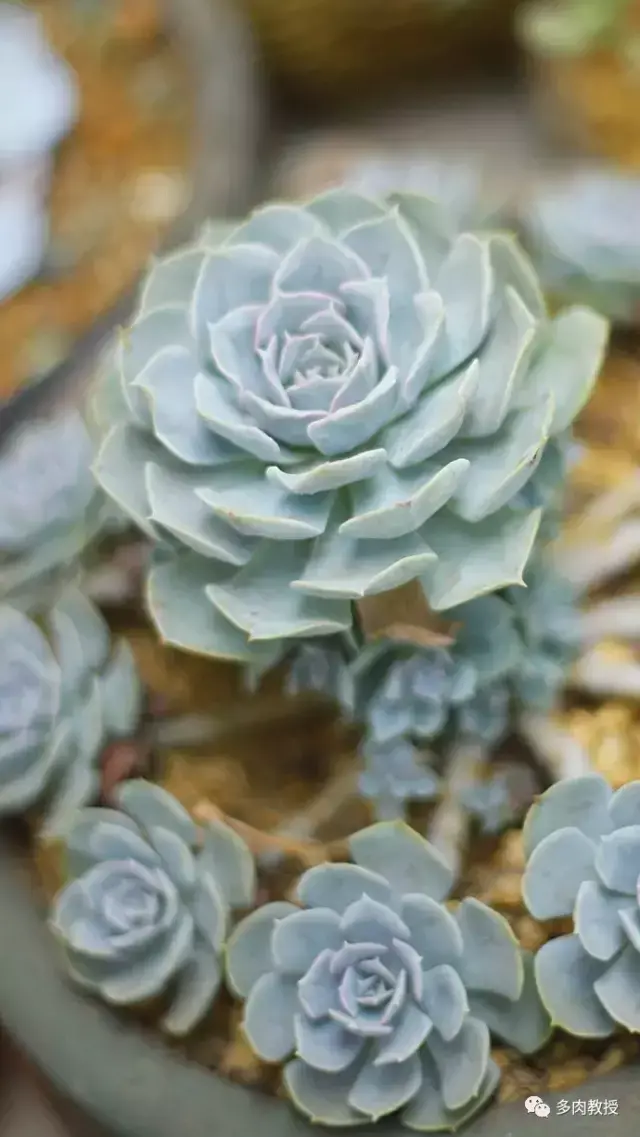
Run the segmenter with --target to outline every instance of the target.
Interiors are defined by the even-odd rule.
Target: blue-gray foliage
[[[93,478],[91,468],[94,455],[91,439],[81,416],[77,410],[70,408],[55,413],[52,417],[29,422],[18,429],[4,442],[0,458],[0,599],[27,609],[42,606],[45,596],[54,597],[64,579],[77,572],[79,558],[102,531],[117,524],[116,512]]]
[[[524,902],[533,916],[540,920],[573,917],[573,932],[549,940],[537,953],[534,970],[541,997],[554,1023],[578,1037],[606,1038],[621,1028],[637,1033],[640,1029],[640,781],[629,782],[615,793],[601,775],[593,774],[558,782],[531,807],[522,832],[527,863],[522,886]]]
[[[208,1012],[219,988],[222,975],[221,955],[229,930],[232,909],[250,907],[255,901],[255,866],[248,848],[234,832],[219,821],[200,829],[173,796],[153,784],[137,780],[123,783],[115,794],[120,809],[90,808],[80,812],[66,839],[66,861],[70,879],[54,901],[50,924],[64,948],[70,973],[81,986],[114,1005],[138,1005],[161,995],[172,985],[171,1001],[162,1018],[162,1026],[171,1035],[182,1036],[190,1032]]]
[[[296,1106],[314,1121],[333,1126],[366,1124],[402,1109],[402,1121],[413,1130],[453,1130],[482,1109],[496,1091],[500,1073],[490,1057],[490,1032],[528,1053],[540,1047],[549,1035],[549,1024],[533,986],[530,958],[520,949],[505,919],[474,899],[463,900],[453,913],[444,903],[454,876],[435,849],[402,822],[377,824],[354,835],[349,842],[354,864],[324,864],[310,869],[298,880],[295,903],[269,903],[241,921],[230,938],[227,955],[228,984],[245,1002],[243,1028],[254,1051],[266,1062],[284,1063],[284,1086]]]
[[[549,318],[532,267],[508,234],[458,234],[440,208],[426,197],[399,193],[380,203],[347,189],[336,189],[302,205],[268,204],[239,226],[207,226],[194,244],[155,263],[142,290],[135,320],[111,352],[94,412],[104,438],[95,471],[104,489],[158,544],[159,560],[149,577],[148,606],[161,634],[169,643],[243,662],[274,662],[284,639],[339,634],[352,626],[354,602],[419,578],[433,609],[446,610],[521,580],[541,519],[540,509],[521,493],[585,403],[600,368],[607,339],[606,321],[583,307]]]
[[[135,734],[141,710],[142,688],[130,647],[124,640],[113,645],[108,628],[99,613],[75,587],[68,587],[39,624],[15,607],[0,604],[0,816],[18,814],[36,805],[45,807],[45,827],[49,833],[63,831],[76,809],[98,798],[100,786],[99,758],[107,741]]]
[[[523,237],[547,290],[563,301],[588,303],[618,324],[637,325],[640,320],[640,236],[637,218],[640,214],[640,178],[637,174],[587,168],[561,180],[542,185],[530,194],[521,211]]]

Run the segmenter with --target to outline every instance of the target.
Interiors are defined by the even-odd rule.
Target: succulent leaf
[[[100,533],[123,524],[112,504],[95,483],[91,474],[93,451],[91,440],[81,416],[77,410],[68,408],[47,419],[37,420],[14,430],[4,443],[0,457],[0,599],[26,610],[41,609],[49,596],[57,599],[62,585],[78,573],[78,560]]]
[[[61,594],[57,605],[45,614],[41,628],[24,613],[8,605],[0,606],[0,673],[2,742],[0,748],[0,814],[13,814],[40,804],[45,806],[44,830],[50,834],[63,830],[74,810],[91,802],[99,794],[99,753],[110,739],[134,733],[141,713],[142,687],[127,649],[110,644],[109,632],[98,612],[76,588],[70,586]],[[114,704],[114,694],[119,694],[120,704]]]
[[[540,186],[523,208],[522,223],[524,237],[547,288],[552,294],[574,303],[587,303],[621,325],[635,325],[640,298],[640,245],[637,239],[635,217],[640,206],[640,178],[587,168],[562,181]]]
[[[615,793],[599,774],[565,780],[552,787],[530,810],[524,832],[526,867],[522,884],[523,899],[530,912],[539,919],[572,915],[574,933],[548,941],[536,955],[535,970],[540,996],[555,1025],[581,1037],[607,1037],[618,1027],[636,1032],[640,1025],[635,1012],[640,996],[640,827],[637,823],[640,782],[629,783]]]
[[[119,371],[126,408],[109,397],[102,400],[102,447],[95,469],[101,485],[160,546],[148,593],[150,610],[165,640],[178,646],[245,662],[286,639],[342,634],[353,624],[353,602],[420,578],[432,607],[442,610],[521,582],[541,514],[523,495],[546,451],[583,403],[601,363],[602,333],[599,319],[583,311],[548,321],[531,267],[510,238],[455,232],[432,201],[409,193],[378,202],[343,186],[302,205],[266,205],[233,231],[226,228],[153,265],[134,323],[113,350],[112,366],[101,381],[108,388]]]
[[[489,1014],[532,1048],[547,1021],[530,980],[524,985],[523,964],[506,922],[477,902],[471,913],[456,920],[442,902],[452,882],[452,873],[426,841],[402,823],[377,824],[352,836],[349,846],[356,865],[333,863],[310,868],[296,886],[300,907],[271,903],[241,921],[227,945],[227,972],[230,989],[245,1000],[244,1031],[252,1047],[264,1061],[285,1062],[284,1085],[293,1102],[307,1117],[326,1125],[354,1125],[400,1112],[409,1126],[419,1128],[423,1119],[442,1119],[449,1130],[482,1107],[496,1088],[496,1071],[489,1055],[489,1024],[483,1019],[481,998],[477,1017],[469,1011],[473,995],[464,972],[478,988],[501,993],[488,999]],[[504,975],[487,978],[472,961],[476,954],[486,957],[497,951]]]
[[[450,610],[455,639],[451,647],[427,647],[386,638],[366,646],[347,669],[354,716],[363,723],[361,794],[371,799],[381,821],[404,817],[406,802],[436,797],[441,781],[429,764],[429,748],[436,754],[449,742],[467,735],[493,748],[505,737],[521,710],[550,711],[556,704],[578,644],[579,616],[575,591],[557,574],[545,550],[536,549],[525,575],[526,588],[509,588],[500,594],[481,597]],[[464,806],[494,832],[513,820],[515,805],[507,778],[495,777],[485,780],[482,772],[459,796]]]
[[[80,810],[65,838],[69,880],[54,900],[50,922],[67,953],[70,972],[77,981],[112,1004],[128,1005],[140,1003],[163,992],[171,982],[176,990],[162,1021],[165,1031],[178,1037],[189,1033],[208,1011],[222,979],[222,950],[226,939],[231,908],[252,903],[255,895],[255,871],[249,851],[234,832],[220,823],[208,832],[200,830],[171,795],[151,783],[135,779],[119,790],[120,809],[89,808]]]

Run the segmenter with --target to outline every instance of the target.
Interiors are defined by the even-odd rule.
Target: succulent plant
[[[383,640],[365,648],[352,666],[355,715],[365,726],[360,751],[365,766],[359,783],[362,794],[372,800],[381,820],[404,815],[404,803],[414,800],[428,800],[437,795],[440,781],[430,764],[429,745],[452,735],[469,733],[493,743],[498,741],[509,725],[509,693],[503,682],[495,676],[490,686],[482,687],[472,661],[445,648],[424,648]]]
[[[21,607],[40,606],[46,593],[54,594],[66,577],[77,572],[77,558],[102,531],[118,524],[114,508],[91,477],[93,447],[82,417],[75,409],[67,409],[48,419],[37,420],[17,430],[4,442],[0,460],[0,599]]]
[[[47,43],[40,20],[35,13],[13,3],[0,3],[0,300],[5,299],[38,271],[45,250],[48,233],[46,203],[50,174],[51,151],[74,123],[78,109],[78,94],[74,75],[64,62],[55,55]]]
[[[95,468],[103,488],[160,546],[148,587],[149,609],[162,637],[173,644],[239,661],[276,657],[281,640],[339,633],[351,627],[354,602],[420,578],[432,609],[445,610],[502,587],[519,584],[540,522],[540,510],[512,504],[535,470],[549,440],[565,432],[592,390],[608,333],[604,319],[581,307],[548,319],[532,269],[510,236],[454,234],[437,205],[417,195],[396,194],[383,204],[344,189],[327,192],[303,206],[268,204],[223,237],[220,228],[206,228],[194,245],[155,264],[143,288],[136,317],[113,350],[94,413],[108,428]]]
[[[201,829],[170,793],[146,781],[134,780],[122,784],[116,792],[118,809],[89,808],[80,812],[66,838],[66,861],[70,880],[54,900],[50,924],[65,948],[70,973],[77,982],[113,1005],[134,1005],[152,1000],[173,984],[171,1003],[162,1020],[164,1030],[179,1037],[190,1032],[208,1011],[219,988],[223,971],[220,958],[228,932],[231,909],[249,907],[255,899],[255,865],[246,844],[229,827],[218,821]]]
[[[372,155],[353,162],[347,169],[343,181],[344,187],[375,197],[382,197],[398,191],[426,195],[447,211],[454,225],[461,230],[495,227],[506,204],[494,193],[489,192],[482,170],[477,165],[433,157],[426,157],[423,151],[403,151],[396,153]]]
[[[405,802],[436,797],[440,782],[429,762],[454,740],[466,736],[493,748],[515,727],[519,710],[550,711],[557,702],[577,648],[580,625],[574,590],[555,570],[548,556],[537,549],[525,573],[526,588],[507,589],[503,594],[479,598],[450,612],[457,639],[452,647],[424,647],[386,640],[366,646],[351,666],[354,716],[365,726],[361,749],[364,769],[360,784],[362,795],[371,798],[380,817],[403,816]],[[474,787],[473,796],[476,805],[495,803],[502,793],[498,784],[492,788]]]
[[[630,325],[640,322],[640,236],[636,219],[640,214],[640,176],[587,167],[564,179],[542,185],[530,195],[522,208],[521,217],[523,237],[546,288],[562,301],[587,302],[619,324]]]
[[[359,750],[363,761],[363,768],[359,780],[359,789],[362,796],[373,803],[375,815],[381,821],[397,820],[405,818],[407,805],[416,801],[430,801],[439,794],[440,778],[430,764],[431,755],[405,736],[385,745],[376,744],[371,738],[366,736]]]
[[[556,705],[560,693],[566,682],[568,670],[578,654],[581,632],[578,602],[580,598],[578,589],[557,570],[549,556],[537,555],[532,558],[525,575],[527,589],[508,589],[507,596],[515,615],[515,624],[521,643],[520,657],[512,680],[515,698],[523,707],[548,712]]]
[[[614,793],[603,777],[593,774],[560,781],[538,799],[527,815],[523,832],[526,867],[521,888],[526,907],[537,920],[573,917],[573,932],[549,940],[536,954],[535,973],[540,995],[554,1023],[578,1037],[604,1038],[621,1027],[633,1032],[640,1031],[640,781],[629,782]]]
[[[514,823],[518,815],[508,777],[505,773],[494,771],[485,776],[474,780],[472,784],[462,787],[458,796],[461,803],[469,814],[478,822],[483,833],[494,835]]]
[[[43,802],[46,807],[46,831],[50,834],[62,833],[74,811],[97,797],[100,789],[99,757],[108,740],[133,734],[140,716],[142,691],[130,649],[125,640],[112,647],[108,628],[99,613],[77,589],[69,587],[41,621],[42,627],[17,608],[0,604],[0,816],[19,813]]]
[[[319,640],[300,643],[294,647],[288,664],[285,682],[285,689],[292,697],[309,691],[321,694],[341,705],[346,709],[351,709],[352,701],[349,662],[352,655],[348,645],[338,638],[323,637]]]
[[[352,836],[349,849],[355,864],[324,864],[308,870],[297,883],[298,904],[278,902],[265,905],[239,923],[227,947],[227,982],[245,1003],[243,1025],[251,1047],[265,1062],[284,1063],[284,1086],[295,1105],[313,1121],[333,1126],[363,1124],[403,1109],[403,1124],[418,1130],[453,1130],[484,1107],[497,1088],[500,1073],[490,1057],[490,1031],[528,1053],[540,1047],[548,1036],[548,1021],[534,991],[530,958],[522,952],[505,920],[476,899],[465,899],[452,914],[444,904],[454,875],[431,846],[401,822],[377,824]]]

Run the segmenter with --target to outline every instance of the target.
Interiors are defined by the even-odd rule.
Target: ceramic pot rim
[[[170,1051],[158,1038],[123,1024],[106,1008],[73,989],[66,977],[24,858],[6,835],[0,835],[0,1019],[8,1032],[43,1073],[49,1083],[93,1121],[104,1127],[109,1137],[215,1137],[308,1137],[315,1129],[288,1103],[236,1085]],[[606,1118],[581,1116],[575,1131],[581,1137],[637,1137],[638,1069],[633,1065],[603,1079],[546,1097],[554,1115],[559,1100],[617,1099],[620,1113]],[[526,1137],[531,1123],[521,1101],[503,1107],[491,1106],[462,1132],[472,1137]],[[410,1132],[394,1122],[378,1125],[366,1125],[350,1131],[365,1137],[405,1137]],[[546,1137],[560,1137],[567,1132],[567,1116],[551,1116],[546,1122]],[[348,1133],[325,1128],[325,1134]]]

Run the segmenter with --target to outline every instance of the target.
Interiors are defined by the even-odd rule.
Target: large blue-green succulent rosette
[[[455,1130],[484,1107],[496,1091],[500,1073],[489,1053],[492,1032],[528,1054],[541,1046],[549,1035],[549,1024],[532,982],[531,957],[521,951],[505,919],[475,899],[464,900],[453,913],[444,903],[454,875],[431,845],[401,822],[377,824],[354,835],[349,842],[353,864],[326,864],[313,867],[300,878],[296,891],[297,903],[271,902],[242,920],[227,944],[227,981],[232,990],[245,1001],[243,1027],[250,1045],[265,1062],[284,1063],[284,1087],[294,1104],[313,1121],[332,1126],[362,1125],[402,1110],[402,1120],[409,1128],[433,1132]]]
[[[550,939],[536,954],[535,973],[540,995],[554,1023],[580,1038],[606,1038],[621,1029],[640,1032],[640,781],[631,782],[614,792],[604,778],[594,774],[558,782],[530,809],[522,834],[527,862],[522,887],[524,901],[531,914],[539,920],[572,918],[572,932]]]
[[[121,335],[101,378],[95,418],[104,437],[95,469],[102,487],[158,544],[159,557],[148,584],[149,609],[162,637],[178,646],[239,661],[275,658],[278,640],[340,633],[352,625],[354,603],[419,578],[431,607],[441,611],[520,582],[540,521],[540,509],[523,493],[549,447],[555,447],[588,397],[602,360],[607,333],[604,319],[581,307],[548,318],[532,267],[509,235],[454,233],[437,205],[418,195],[400,194],[378,203],[343,187],[301,205],[267,204],[238,227],[207,227],[192,246],[156,262],[147,277],[134,321]]]

